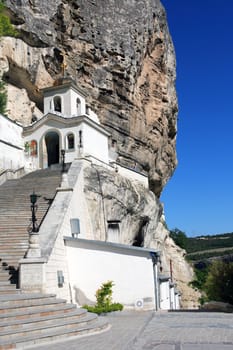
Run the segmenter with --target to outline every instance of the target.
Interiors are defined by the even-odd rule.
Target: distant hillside
[[[229,255],[233,255],[233,231],[232,233],[228,233],[213,235],[194,237],[190,238],[188,237],[185,243],[185,248],[187,252],[187,259],[192,260],[198,261],[197,260],[205,259],[222,256]]]

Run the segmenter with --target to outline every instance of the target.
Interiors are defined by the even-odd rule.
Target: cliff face
[[[178,247],[169,236],[169,232],[166,226],[161,204],[152,191],[150,191],[138,182],[129,180],[117,173],[107,170],[102,167],[95,165],[90,166],[86,165],[84,172],[84,190],[87,208],[89,213],[88,218],[90,225],[90,229],[88,232],[88,238],[98,240],[108,241],[108,235],[107,222],[119,222],[120,233],[119,236],[119,243],[153,248],[161,252],[161,263],[159,266],[161,273],[172,277],[182,295],[181,302],[183,308],[197,308],[199,293],[193,290],[188,284],[193,278],[193,271],[184,258],[185,251]]]
[[[148,172],[151,192],[140,186],[133,185],[117,175],[112,176],[103,170],[91,168],[86,170],[85,191],[95,238],[104,240],[106,232],[101,215],[107,220],[121,220],[122,243],[131,244],[139,244],[161,250],[164,273],[169,273],[169,262],[174,260],[174,275],[183,294],[184,305],[191,307],[195,304],[191,289],[185,286],[192,277],[192,272],[183,257],[183,253],[169,237],[169,233],[162,220],[162,208],[158,198],[164,186],[176,167],[176,124],[177,104],[175,86],[175,58],[173,46],[167,26],[165,11],[159,0],[109,0],[107,5],[105,0],[50,0],[5,0],[9,15],[19,31],[19,38],[0,38],[0,73],[8,84],[8,114],[25,125],[30,123],[33,114],[40,118],[42,114],[42,97],[40,89],[52,85],[55,79],[61,77],[61,65],[65,55],[66,67],[66,75],[71,76],[88,94],[88,103],[98,115],[101,122],[112,135],[112,142],[117,146],[118,161],[125,165],[132,166],[138,170]],[[95,186],[99,182],[99,189]]]
[[[28,112],[21,113],[15,117],[25,123],[30,121],[32,113],[40,115],[37,108],[42,109],[42,101],[39,89],[47,85],[61,74],[62,51],[65,52],[67,65],[66,74],[71,75],[89,94],[89,102],[98,114],[104,126],[111,132],[113,140],[117,145],[119,161],[130,166],[134,166],[149,173],[151,188],[156,195],[160,195],[162,189],[176,167],[176,154],[175,150],[177,102],[174,85],[175,77],[175,57],[167,26],[165,12],[159,0],[121,1],[110,0],[107,7],[104,0],[43,1],[35,0],[6,0],[12,20],[20,32],[19,39],[4,39],[1,44],[1,59],[5,66],[5,78],[11,84],[19,88],[24,88],[28,94]],[[12,96],[9,91],[10,102],[8,106],[9,114],[16,110]]]

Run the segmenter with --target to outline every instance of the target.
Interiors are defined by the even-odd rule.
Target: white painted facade
[[[65,117],[70,118],[74,116],[78,116],[86,114],[86,109],[85,94],[73,83],[65,83],[67,84],[57,85],[43,89],[44,97],[44,114],[51,113],[56,113]],[[56,108],[56,102],[60,99],[61,105],[61,109]]]
[[[58,162],[61,162],[60,153],[63,148],[65,151],[65,163],[71,163],[76,158],[80,156],[85,156],[92,155],[99,158],[102,162],[108,162],[108,140],[109,134],[87,116],[69,118],[65,118],[52,114],[48,114],[39,121],[28,127],[24,128],[23,136],[26,144],[26,141],[29,145],[34,139],[37,144],[37,152],[34,158],[37,168],[44,168],[48,167],[48,153],[46,149],[46,136],[52,133],[57,134],[58,156]],[[73,138],[73,147],[69,147],[69,143],[68,138],[71,134]]]
[[[168,310],[171,308],[170,301],[170,278],[165,276],[159,276],[159,285],[160,305],[160,309],[164,310]]]
[[[160,305],[160,309],[165,310],[170,310],[179,309],[180,307],[180,299],[179,301],[180,296],[179,292],[176,289],[176,284],[174,284],[169,276],[165,276],[161,275],[159,277],[159,283]]]
[[[0,114],[0,169],[5,169],[3,170],[10,169],[15,170],[20,168],[24,166],[25,161],[24,160],[24,154],[23,149],[24,151],[22,136],[22,126],[12,121],[8,118]]]
[[[71,82],[65,84],[51,87],[44,89],[44,110],[45,114],[41,119],[26,127],[23,127],[13,122],[5,116],[0,115],[0,169],[18,169],[24,166],[26,170],[33,170],[41,168],[45,168],[53,164],[61,163],[61,150],[65,149],[65,163],[70,163],[77,157],[81,156],[91,155],[107,163],[109,162],[108,153],[108,139],[110,135],[100,124],[97,115],[89,108],[86,115],[86,108],[85,95]],[[56,155],[51,159],[49,153],[56,153]],[[59,100],[59,108],[54,107]],[[54,142],[54,150],[49,146]]]
[[[114,282],[113,295],[113,301],[122,303],[125,308],[142,309],[155,309],[155,289],[153,264],[149,249],[128,246],[117,244],[98,241],[69,238],[65,238],[70,283],[73,301],[77,302],[80,306],[86,299],[90,302],[94,303],[96,290],[100,287],[102,283],[112,280]],[[82,295],[82,300],[78,300],[77,291]]]
[[[62,163],[61,150],[65,150],[65,163],[71,163],[74,159],[86,157],[91,157],[92,163],[99,163],[107,167],[111,170],[117,171],[123,176],[128,178],[132,181],[139,182],[148,189],[148,177],[145,175],[116,163],[117,153],[115,149],[113,159],[112,157],[112,151],[109,147],[109,139],[110,135],[101,125],[98,117],[90,108],[86,106],[86,94],[70,80],[66,80],[63,84],[50,87],[43,89],[44,97],[44,116],[39,120],[26,127],[23,127],[13,122],[5,116],[0,116],[0,169],[9,169],[16,170],[24,166],[26,172],[42,168],[46,168],[53,164]]]

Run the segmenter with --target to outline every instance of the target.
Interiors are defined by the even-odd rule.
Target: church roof
[[[67,89],[71,88],[84,97],[84,98],[87,97],[87,93],[81,88],[77,86],[75,81],[71,78],[60,78],[56,80],[53,86],[47,87],[40,90],[44,93],[51,91],[58,91],[62,89]]]
[[[78,125],[84,122],[85,123],[97,130],[101,133],[107,136],[110,136],[110,133],[104,129],[101,125],[97,123],[88,117],[88,115],[76,116],[75,116],[71,118],[66,118],[63,116],[57,114],[49,113],[45,115],[40,119],[34,123],[30,125],[23,128],[23,135],[27,135],[33,132],[39,128],[47,122],[52,120],[57,122],[65,126],[71,126],[73,127]]]

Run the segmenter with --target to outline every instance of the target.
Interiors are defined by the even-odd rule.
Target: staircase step
[[[75,336],[79,336],[97,333],[108,330],[110,326],[109,325],[106,320],[99,320],[94,324],[88,324],[81,327],[78,325],[72,328],[65,328],[63,331],[51,329],[39,335],[30,335],[22,337],[12,336],[11,339],[4,339],[0,341],[0,350],[12,349],[18,347],[23,348],[27,346],[32,346],[37,344],[41,344],[45,342],[49,342],[63,339],[68,337]]]
[[[84,309],[74,308],[69,310],[69,312],[51,315],[36,317],[36,315],[32,317],[24,319],[11,319],[6,321],[4,320],[0,320],[0,330],[7,329],[5,330],[13,328],[14,329],[18,327],[21,328],[22,326],[26,326],[28,324],[33,325],[31,324],[39,325],[49,323],[53,323],[55,319],[56,320],[68,319],[80,319],[86,316],[88,312]]]
[[[15,318],[19,320],[20,319],[27,319],[33,317],[38,317],[50,315],[54,315],[66,313],[70,312],[70,310],[74,310],[75,306],[72,304],[53,304],[55,305],[47,306],[43,306],[35,308],[29,308],[27,309],[23,308],[19,309],[19,308],[15,311],[13,311],[7,312],[7,309],[5,313],[0,313],[0,321],[9,320]]]
[[[53,327],[53,330],[63,332],[68,326],[70,330],[71,329],[78,326],[81,327],[85,326],[89,323],[90,324],[97,320],[97,316],[94,314],[87,314],[86,316],[72,319],[67,318],[59,319],[51,321],[41,321],[40,324],[28,324],[22,323],[16,328],[14,324],[12,327],[6,327],[9,329],[0,329],[0,341],[9,338],[13,334],[19,336],[24,337],[28,335],[39,335],[46,332]]]
[[[13,300],[9,299],[9,300],[2,301],[2,296],[0,296],[0,314],[10,313],[14,313],[18,311],[27,311],[41,309],[41,307],[46,308],[51,308],[55,305],[62,305],[66,304],[66,300],[64,299],[56,299],[53,297],[44,298],[30,299],[21,299],[19,294],[19,299],[17,300]],[[7,297],[10,295],[6,296]]]
[[[0,291],[0,296],[10,294],[11,292],[11,294],[13,293],[18,294],[22,292],[14,286],[14,288],[12,288],[6,287],[6,288],[2,290],[1,288]]]

